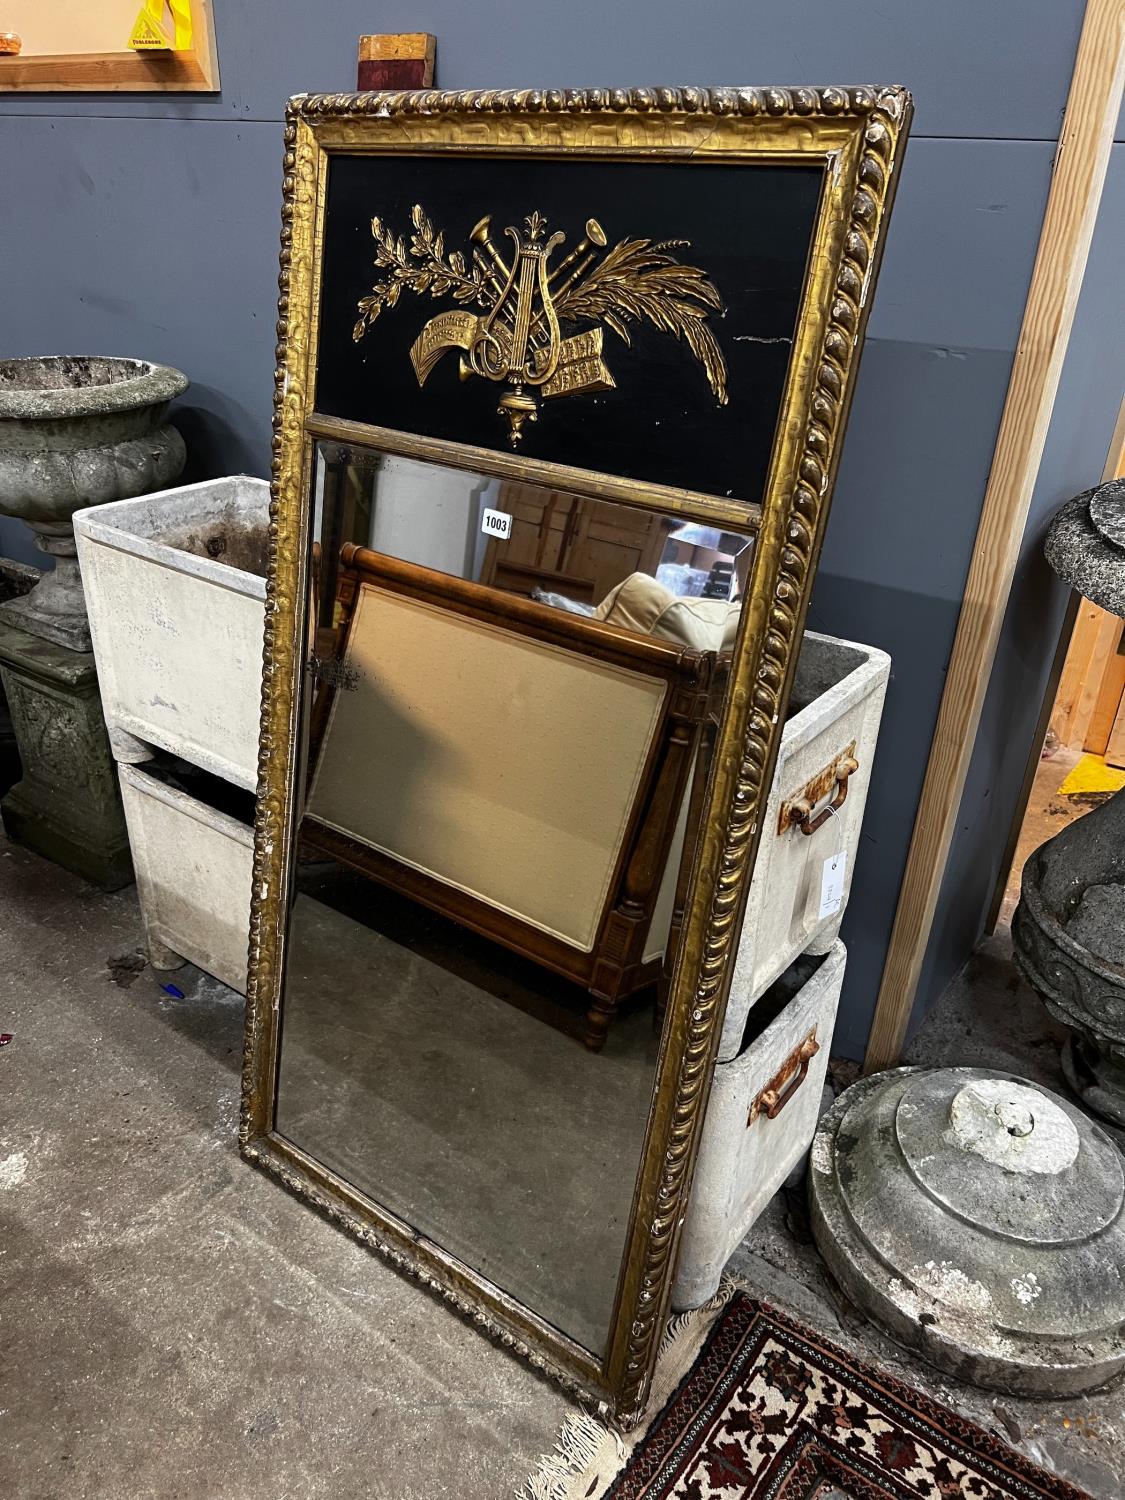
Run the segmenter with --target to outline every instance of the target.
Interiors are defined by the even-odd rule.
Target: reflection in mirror
[[[712,733],[718,720],[752,553],[752,539],[673,516],[332,444],[317,448],[309,577],[309,663],[303,726],[305,769],[287,954],[275,1127],[296,1146],[597,1355],[606,1348],[652,1091],[662,1002],[675,953]]]

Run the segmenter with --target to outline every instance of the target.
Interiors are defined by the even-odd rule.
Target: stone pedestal
[[[21,767],[14,729],[3,686],[0,681],[0,798],[20,779]],[[6,558],[0,558],[0,605],[30,592],[40,580],[41,574],[39,570]]]
[[[0,802],[4,826],[11,838],[110,891],[130,883],[133,877],[125,822],[98,691],[93,653],[73,651],[0,622],[0,671],[23,767],[23,776]]]
[[[1109,1124],[1120,1146],[1125,1150],[1125,1050],[1110,1043],[1102,1044],[1095,1036],[1072,1032],[1063,1045],[1060,1058],[1063,1075],[1070,1087],[1086,1106]]]

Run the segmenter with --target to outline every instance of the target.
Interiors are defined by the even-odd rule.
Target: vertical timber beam
[[[1087,260],[1125,80],[1125,0],[1088,0],[1034,268],[916,819],[864,1065],[868,1073],[897,1063],[906,1035],[964,787]]]

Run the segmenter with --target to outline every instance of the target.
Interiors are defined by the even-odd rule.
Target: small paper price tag
[[[843,904],[847,856],[846,851],[841,851],[823,861],[819,914],[821,919],[834,915]]]
[[[506,539],[511,533],[512,517],[509,513],[487,508],[482,512],[481,530],[486,535],[502,539]]]

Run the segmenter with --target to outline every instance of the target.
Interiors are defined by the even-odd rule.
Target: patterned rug
[[[631,1449],[587,1418],[577,1418],[560,1442],[560,1450],[523,1492],[537,1500],[1090,1500],[1082,1491],[1031,1463],[996,1437],[891,1376],[864,1364],[775,1310],[738,1291],[718,1313],[702,1346],[659,1412]]]

